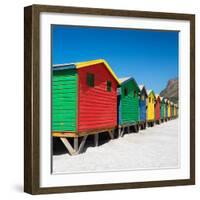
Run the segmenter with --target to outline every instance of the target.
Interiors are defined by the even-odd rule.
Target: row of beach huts
[[[155,94],[153,90],[147,90],[144,85],[138,85],[133,77],[118,78],[105,60],[101,59],[78,63],[53,65],[52,70],[52,133],[53,137],[59,137],[71,155],[78,154],[82,152],[86,141],[89,135],[94,135],[94,145],[98,147],[99,137],[99,133],[108,133],[111,139],[121,136],[126,132],[137,132],[141,129],[154,126],[154,124],[159,124],[175,118],[178,116],[178,106],[168,99]]]

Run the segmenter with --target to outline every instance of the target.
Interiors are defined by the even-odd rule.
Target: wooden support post
[[[98,146],[99,138],[99,133],[98,133],[94,135],[94,145],[97,146]]]
[[[122,128],[118,127],[118,137],[122,136],[121,135],[121,129]]]
[[[89,136],[85,135],[87,136],[84,136],[79,147],[79,149],[77,153],[78,153],[78,154],[82,152],[87,138]]]
[[[130,126],[127,127],[127,132],[130,133]]]
[[[74,155],[75,153],[74,149],[73,148],[65,136],[65,138],[60,137],[60,139],[63,143],[71,155]]]
[[[123,135],[123,128],[120,128],[120,137],[124,136]]]
[[[124,127],[122,127],[121,130],[120,136],[123,137],[124,131]]]
[[[114,139],[114,135],[113,130],[112,130],[108,131],[108,132],[111,139]]]
[[[78,145],[79,147],[78,141],[78,137],[75,137],[74,140],[74,151],[77,152],[78,150]]]

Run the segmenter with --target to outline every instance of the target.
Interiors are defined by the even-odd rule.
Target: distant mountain
[[[178,78],[174,78],[176,79],[170,79],[167,84],[166,88],[160,92],[160,96],[166,97],[170,99],[169,100],[175,103],[178,103]]]

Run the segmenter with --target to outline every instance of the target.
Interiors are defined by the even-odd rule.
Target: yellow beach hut
[[[168,109],[168,120],[172,119],[171,118],[171,104],[170,100],[167,101]]]
[[[178,107],[177,104],[174,104],[174,117],[176,118],[178,113],[177,112]]]
[[[154,126],[155,116],[155,102],[156,98],[155,94],[153,90],[147,90],[147,96],[148,94],[147,103],[147,123],[149,127],[150,127]]]
[[[174,104],[175,103],[171,102],[171,119],[175,118],[174,117]]]

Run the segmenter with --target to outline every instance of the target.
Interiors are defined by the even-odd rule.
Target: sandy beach
[[[97,147],[91,145],[87,145],[84,153],[75,156],[71,156],[65,151],[60,152],[53,156],[53,173],[74,173],[87,172],[110,171],[130,170],[149,169],[174,168],[178,168],[178,118],[155,126],[151,128],[147,128],[146,130],[142,130],[138,133],[132,133],[126,134],[121,138],[116,139],[112,140],[108,140]]]

